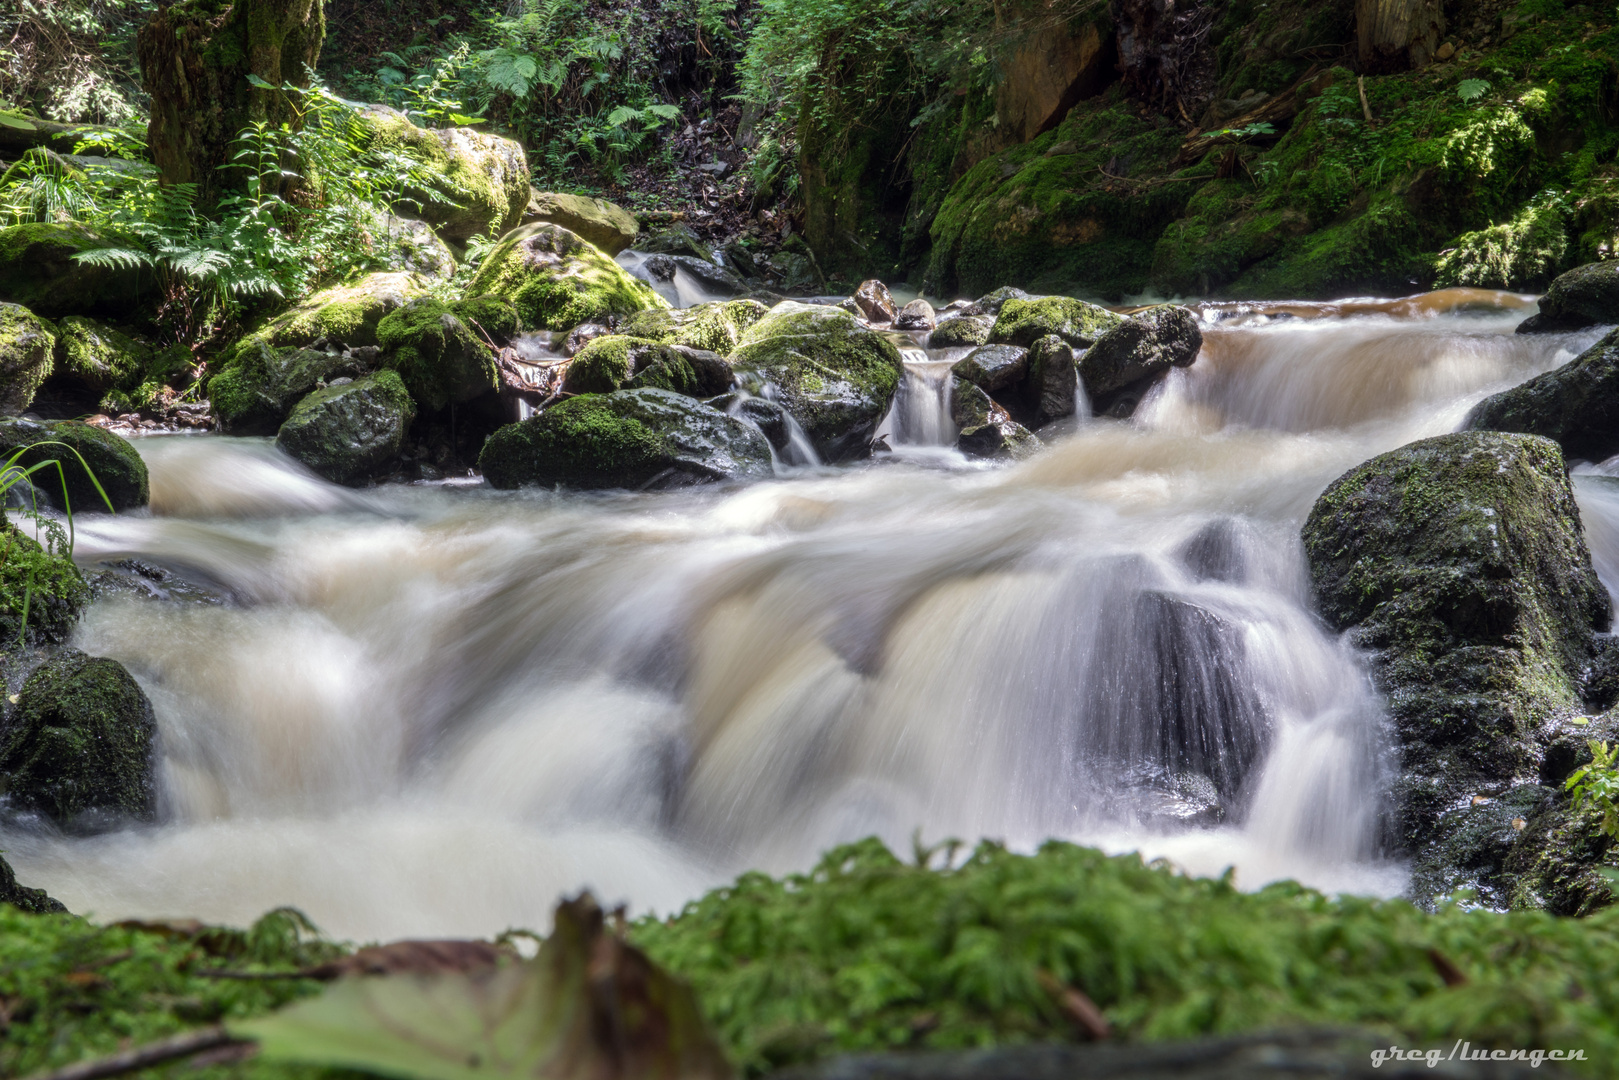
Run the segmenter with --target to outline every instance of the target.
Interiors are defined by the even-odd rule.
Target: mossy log
[[[164,184],[195,183],[200,206],[211,206],[229,183],[217,170],[231,159],[231,143],[244,128],[261,121],[273,127],[296,120],[291,103],[281,88],[286,83],[304,87],[317,61],[326,30],[322,0],[184,0],[161,9],[137,34],[137,50],[146,88],[152,100],[147,142]],[[249,77],[260,79],[269,87],[255,86]]]

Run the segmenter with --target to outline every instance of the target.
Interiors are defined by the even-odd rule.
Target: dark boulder
[[[415,414],[415,406],[401,378],[391,370],[356,380],[342,379],[305,397],[293,410],[277,435],[277,447],[316,473],[337,483],[354,486],[388,471],[398,459]]]
[[[1025,388],[1026,407],[1037,425],[1074,414],[1078,384],[1077,360],[1073,348],[1063,339],[1054,334],[1034,341],[1028,352],[1028,375]]]
[[[98,233],[83,224],[71,221],[21,224],[0,229],[0,300],[23,305],[42,317],[53,318],[71,314],[117,317],[132,315],[145,299],[156,300],[158,293],[154,274],[131,265],[103,265],[79,260],[76,256],[93,250],[128,246],[117,239]]]
[[[951,367],[954,376],[991,394],[1020,385],[1028,374],[1028,350],[1017,346],[1001,345],[988,345],[978,348]]]
[[[41,889],[27,887],[19,884],[12,868],[4,859],[0,857],[0,904],[8,904],[22,911],[32,914],[60,914],[68,912],[65,906],[49,896]]]
[[[561,389],[566,394],[607,394],[621,389],[656,388],[690,396],[711,396],[725,392],[731,384],[730,371],[723,358],[706,350],[689,349],[621,335],[608,335],[593,339],[574,356],[566,371]]]
[[[76,832],[96,832],[129,821],[151,821],[155,815],[153,752],[156,727],[151,703],[123,666],[114,660],[92,657],[68,648],[54,655],[29,676],[0,738],[0,777],[8,810],[41,815],[58,826]]]
[[[1035,298],[1023,290],[1007,286],[995,290],[980,298],[963,311],[963,315],[997,317],[1000,313],[1002,308],[1008,300],[1028,301]]]
[[[719,411],[690,398],[661,389],[639,389],[570,398],[520,423],[501,428],[487,440],[478,464],[492,486],[508,489],[530,484],[579,488],[668,488],[724,480],[772,476],[770,446],[757,426]]]
[[[398,372],[411,396],[425,410],[436,411],[495,392],[499,387],[494,348],[468,322],[460,305],[447,305],[431,297],[412,300],[382,319],[377,328],[378,341],[385,354],[384,365]],[[510,311],[509,307],[491,296],[479,302],[496,304],[495,310]]]
[[[41,422],[20,418],[4,418],[0,420],[0,460],[9,459],[16,451],[23,450],[16,463],[26,468],[47,461],[57,461],[61,467],[50,466],[33,475],[34,486],[58,509],[70,508],[76,513],[107,511],[107,502],[102,500],[103,491],[114,510],[121,511],[146,506],[149,500],[149,480],[146,466],[130,441],[109,431],[76,421]],[[66,486],[66,503],[63,497],[64,479]]]
[[[277,432],[297,402],[326,383],[344,377],[352,378],[368,374],[374,362],[360,359],[354,350],[344,352],[305,348],[277,348],[261,340],[237,351],[232,365],[208,381],[211,411],[222,432],[232,435],[271,435]]]
[[[1567,364],[1479,402],[1463,423],[1467,429],[1500,431],[1540,435],[1557,441],[1568,458],[1599,462],[1619,453],[1619,330],[1614,331]]]
[[[966,456],[975,458],[1020,460],[1030,456],[1043,447],[1040,440],[1012,418],[1008,412],[979,387],[956,377],[952,386],[952,419],[958,431],[957,448]]]
[[[1138,402],[1147,387],[1174,367],[1189,367],[1196,359],[1202,347],[1202,336],[1196,315],[1187,308],[1168,306],[1157,308],[1125,320],[1106,331],[1085,353],[1079,363],[1080,378],[1097,415],[1118,415],[1116,399],[1127,395]]]
[[[870,323],[891,324],[896,320],[898,306],[884,283],[880,280],[870,279],[861,284],[852,297],[853,305],[859,315]]]
[[[1593,325],[1619,324],[1619,261],[1606,261],[1586,265],[1565,273],[1554,280],[1541,300],[1538,313],[1518,326],[1518,333],[1539,333],[1567,331]]]

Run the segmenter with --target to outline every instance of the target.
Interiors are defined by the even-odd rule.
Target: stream
[[[1482,397],[1567,361],[1601,335],[1514,336],[1529,298],[1486,295],[1400,303],[1204,305],[1205,351],[1155,389],[1132,421],[1068,420],[1040,433],[1048,448],[1017,466],[970,461],[950,448],[948,354],[907,349],[907,376],[885,429],[891,451],[854,466],[783,465],[768,483],[657,494],[499,493],[471,478],[352,491],[319,481],[259,439],[152,437],[136,442],[152,473],[150,513],[78,518],[76,556],[83,566],[133,558],[167,573],[139,580],[152,597],[99,600],[73,643],[125,663],[152,699],[159,722],[162,824],[85,839],[11,830],[0,839],[20,878],[96,919],[183,916],[243,925],[275,905],[294,904],[339,939],[489,935],[517,925],[544,929],[557,897],[590,886],[602,900],[665,912],[746,870],[801,871],[829,846],[876,833],[904,855],[920,840],[995,838],[1023,851],[1055,837],[1166,860],[1200,875],[1233,868],[1244,889],[1288,876],[1324,889],[1393,896],[1405,886],[1405,868],[1378,856],[1383,793],[1393,770],[1380,702],[1354,652],[1313,617],[1298,526],[1328,482],[1379,452],[1453,429]],[[1588,467],[1575,484],[1600,573],[1619,586],[1619,488]]]

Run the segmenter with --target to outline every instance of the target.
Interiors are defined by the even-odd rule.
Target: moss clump
[[[430,177],[430,186],[406,193],[420,205],[420,215],[445,239],[464,242],[475,236],[503,233],[517,224],[530,200],[530,172],[522,145],[494,134],[465,128],[433,130],[416,127],[404,114],[381,106],[369,106],[362,115],[369,130],[372,151],[403,156],[422,167]]]
[[[540,223],[513,231],[487,255],[467,291],[474,295],[490,295],[513,303],[524,326],[536,329],[567,330],[581,323],[630,314],[646,309],[662,309],[670,306],[647,285],[631,277],[609,257],[570,232],[554,224]]]
[[[153,351],[150,347],[118,331],[86,317],[68,316],[57,323],[54,378],[72,380],[97,399],[111,391],[131,392],[139,386],[152,359]]]
[[[21,412],[28,407],[37,391],[51,372],[56,338],[52,325],[17,304],[0,303],[0,414]]]
[[[45,549],[10,523],[0,513],[0,641],[7,650],[19,639],[55,642],[65,640],[91,596],[88,586],[70,559]]]
[[[225,355],[223,371],[268,349],[298,348],[322,341],[332,345],[359,347],[379,344],[378,329],[384,317],[425,292],[422,282],[413,273],[394,272],[370,274],[351,285],[333,287],[314,294],[245,337]]]
[[[458,315],[456,309],[430,297],[414,300],[385,318],[378,327],[378,339],[386,354],[384,362],[402,378],[412,397],[424,410],[436,411],[496,390],[499,384],[492,348]]]
[[[144,293],[156,293],[149,274],[143,282],[141,273],[133,268],[105,267],[78,261],[75,256],[85,251],[121,245],[77,222],[54,222],[17,225],[0,229],[0,300],[21,304],[43,317],[54,318],[72,314],[95,314],[116,317],[134,313]]]
[[[770,475],[770,447],[757,428],[689,398],[658,389],[635,389],[604,395],[586,395],[568,399],[523,422],[503,427],[488,439],[478,465],[493,487],[510,489],[529,484],[593,489],[660,487]]]
[[[1096,305],[1063,296],[1052,296],[1031,300],[1009,299],[1002,305],[989,339],[996,344],[1011,344],[1027,348],[1040,338],[1055,334],[1073,346],[1088,347],[1107,331],[1123,323],[1125,318]]]
[[[497,343],[502,343],[516,336],[520,329],[520,321],[515,308],[510,302],[492,296],[475,296],[460,300],[451,305],[452,310],[476,332],[487,336]]]
[[[928,346],[934,349],[972,347],[982,346],[988,343],[994,320],[983,316],[962,316],[941,322],[929,337]]]
[[[1532,288],[1545,286],[1566,262],[1569,248],[1567,209],[1557,200],[1529,203],[1509,221],[1459,236],[1449,250],[1441,252],[1435,263],[1434,285],[1438,287]]]
[[[630,316],[620,328],[624,334],[649,340],[711,351],[722,355],[730,353],[740,342],[744,333],[764,316],[768,309],[756,300],[714,301],[684,309],[659,309],[642,311]]]
[[[570,362],[562,386],[563,391],[570,394],[604,394],[627,388],[650,387],[688,395],[698,394],[699,380],[687,359],[674,349],[656,342],[620,335],[607,335],[591,340]]]
[[[61,472],[54,465],[33,475],[33,483],[60,510],[72,509],[75,513],[106,512],[108,500],[116,511],[146,506],[150,498],[147,468],[131,442],[111,432],[76,421],[44,423],[14,418],[0,420],[0,460],[22,451],[16,462],[25,467],[53,460],[60,463]],[[64,504],[62,495],[64,479],[68,502]],[[36,445],[49,442],[64,445]]]
[[[387,470],[397,459],[415,415],[415,407],[401,377],[393,371],[385,371],[346,384],[317,390],[299,402],[279,431],[276,445],[320,475],[340,484],[358,484]]]
[[[903,362],[896,346],[882,335],[863,329],[851,315],[838,310],[786,302],[779,304],[744,334],[741,344],[728,359],[740,382],[757,392],[773,386],[776,399],[801,426],[822,458],[829,461],[850,460],[868,455],[872,436],[888,411],[903,374]]]
[[[0,741],[0,776],[4,782],[6,804],[13,810],[38,813],[63,827],[92,828],[117,819],[150,820],[156,811],[152,755],[156,726],[151,704],[123,666],[112,659],[93,658],[71,649],[53,655],[30,676],[20,692],[15,712]]]

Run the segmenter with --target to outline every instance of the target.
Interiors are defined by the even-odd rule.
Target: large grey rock
[[[633,246],[640,230],[635,217],[617,205],[607,201],[586,196],[533,190],[521,223],[551,222],[567,229],[612,257]]]
[[[391,370],[356,380],[344,381],[307,395],[293,410],[277,435],[277,446],[321,476],[341,484],[354,486],[389,470],[399,456],[415,414],[415,406],[401,378]]]
[[[1185,307],[1163,306],[1119,322],[1100,336],[1079,361],[1080,377],[1097,413],[1105,412],[1110,396],[1118,392],[1161,377],[1173,367],[1186,367],[1194,363],[1202,347],[1202,336],[1196,315]]]
[[[975,316],[963,315],[940,321],[928,339],[928,348],[936,349],[982,346],[988,342],[994,320],[987,316]]]
[[[1007,345],[989,345],[978,348],[951,367],[954,376],[991,394],[1021,384],[1028,374],[1028,349]]]
[[[570,398],[520,423],[501,428],[487,440],[478,464],[491,486],[508,489],[531,484],[577,488],[669,488],[725,480],[766,478],[772,474],[770,445],[757,427],[690,398],[661,389],[639,389]]]
[[[1072,346],[1055,334],[1036,340],[1029,350],[1026,397],[1037,424],[1072,415],[1075,411],[1078,382],[1077,362]]]
[[[1557,441],[1568,458],[1599,462],[1619,453],[1619,330],[1615,331],[1567,364],[1484,400],[1471,411],[1464,424],[1465,428],[1541,435]]]
[[[1518,326],[1518,333],[1555,332],[1576,329],[1587,326],[1619,323],[1619,259],[1585,265],[1562,275],[1553,281],[1539,305],[1539,312]]]

